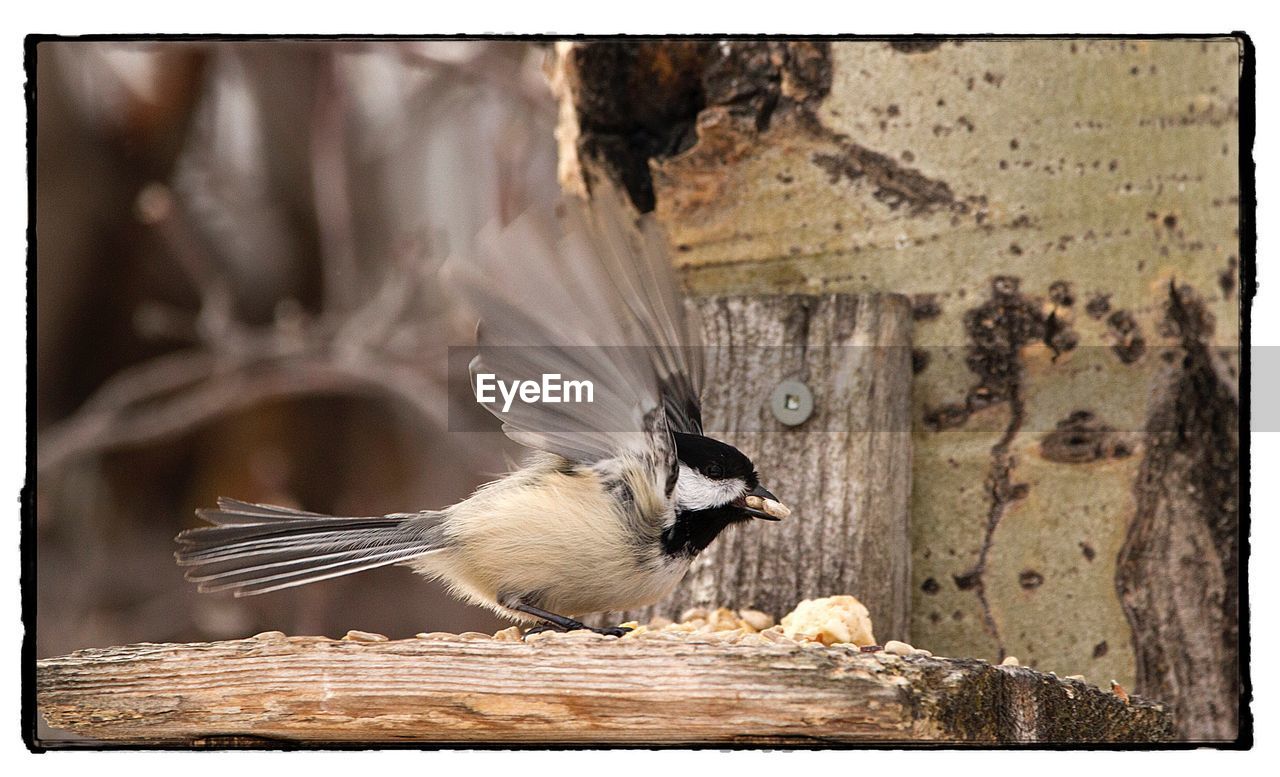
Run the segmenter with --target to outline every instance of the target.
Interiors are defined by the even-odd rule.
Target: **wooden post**
[[[838,594],[854,594],[869,608],[878,639],[909,640],[909,505],[911,481],[910,395],[910,302],[900,295],[884,294],[840,295],[765,295],[699,298],[690,302],[702,319],[708,351],[704,412],[707,432],[733,444],[753,458],[764,484],[794,511],[791,517],[780,523],[753,522],[730,530],[705,550],[673,596],[652,608],[610,617],[645,620],[655,614],[676,618],[688,606],[722,606],[759,609],[779,618],[803,599]],[[769,403],[775,389],[783,380],[798,380],[813,394],[812,417],[790,427],[775,417]]]

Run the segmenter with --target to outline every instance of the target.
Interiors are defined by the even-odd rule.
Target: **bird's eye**
[[[721,465],[717,463],[713,463],[708,466],[707,473],[708,476],[714,479],[718,479],[723,477],[723,469]]]

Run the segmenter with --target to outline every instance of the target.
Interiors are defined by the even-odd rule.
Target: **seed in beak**
[[[755,495],[749,495],[744,498],[744,505],[759,517],[775,520],[782,520],[790,515],[790,509],[777,500]]]

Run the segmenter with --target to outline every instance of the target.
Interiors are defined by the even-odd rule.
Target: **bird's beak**
[[[743,511],[755,518],[773,521],[781,520],[790,514],[790,509],[784,505],[770,492],[762,487],[757,486],[743,498]]]

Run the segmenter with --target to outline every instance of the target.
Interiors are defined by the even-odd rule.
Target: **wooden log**
[[[795,745],[918,742],[975,743],[1098,743],[1163,741],[1172,734],[1171,715],[1161,706],[1023,668],[995,666],[980,661],[870,654],[812,643],[749,644],[713,635],[654,634],[619,640],[581,632],[526,643],[473,635],[374,642],[270,634],[244,640],[197,644],[148,644],[85,650],[37,663],[37,705],[50,725],[102,740],[153,745],[202,743],[218,746],[249,746],[296,741],[346,742],[626,744],[655,745],[722,744]]]
[[[853,593],[869,608],[878,638],[909,641],[910,568],[909,506],[911,479],[910,396],[911,372],[911,305],[905,297],[889,294],[769,295],[700,298],[690,302],[702,320],[708,355],[703,403],[706,431],[739,447],[753,459],[765,485],[794,510],[791,517],[777,524],[756,521],[728,531],[702,553],[679,588],[669,599],[643,611],[610,615],[615,620],[645,620],[656,614],[675,618],[685,607],[718,605],[754,608],[780,618],[804,598]],[[813,392],[813,415],[798,426],[786,426],[770,409],[771,394],[783,380],[799,380]]]

